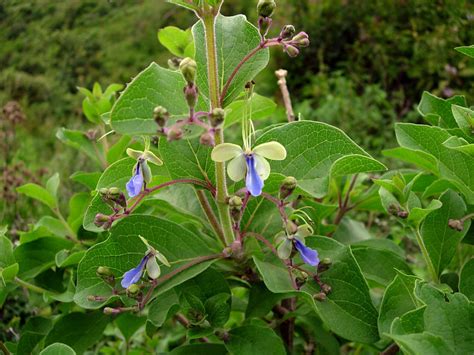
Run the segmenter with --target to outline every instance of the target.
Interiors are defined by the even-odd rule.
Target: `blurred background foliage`
[[[416,106],[424,89],[442,97],[465,93],[470,103],[474,93],[472,84],[473,68],[468,68],[468,59],[452,49],[457,46],[474,44],[474,6],[472,2],[461,0],[363,0],[279,0],[280,7],[274,17],[273,34],[277,35],[283,25],[290,23],[309,33],[312,44],[295,60],[278,51],[273,51],[270,68],[257,78],[257,91],[278,101],[280,97],[273,71],[282,67],[289,71],[288,83],[296,111],[305,119],[322,121],[338,126],[378,158],[382,149],[394,146],[393,123],[397,121],[418,121]],[[1,126],[3,146],[2,153],[2,188],[3,212],[0,217],[10,224],[12,219],[21,220],[24,225],[38,214],[31,211],[39,207],[26,200],[27,205],[19,206],[13,188],[32,177],[39,178],[61,171],[64,193],[81,190],[66,178],[73,172],[79,170],[92,170],[93,164],[57,140],[55,134],[59,126],[87,130],[90,125],[81,112],[82,95],[77,90],[78,86],[91,88],[96,81],[104,87],[112,83],[128,83],[132,76],[153,61],[165,66],[170,56],[157,40],[157,30],[170,24],[183,28],[191,26],[194,20],[190,13],[159,0],[128,1],[124,0],[71,0],[65,1],[37,0],[32,1],[6,0],[0,2],[0,105],[4,107]],[[244,13],[255,23],[255,0],[227,0],[222,11],[227,15]],[[279,120],[286,119],[281,107],[276,114]],[[5,108],[12,101],[18,102],[11,115],[12,106]]]

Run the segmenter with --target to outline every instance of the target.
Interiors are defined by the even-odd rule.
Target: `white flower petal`
[[[227,143],[223,143],[218,145],[212,150],[211,157],[213,161],[220,162],[224,162],[236,157],[241,154],[243,153],[243,151],[241,147],[235,144]]]
[[[227,167],[227,171],[230,178],[234,181],[238,181],[242,180],[245,176],[247,167],[246,164],[245,156],[241,154],[230,161]]]
[[[126,152],[128,156],[136,160],[140,158],[144,152],[136,150],[131,148],[127,148]]]
[[[146,151],[143,156],[144,158],[145,159],[158,166],[164,165],[163,164],[162,160],[157,157],[154,153],[150,151]]]
[[[262,180],[266,180],[269,177],[270,173],[270,165],[267,160],[263,157],[259,155],[254,153],[254,157],[256,165],[256,170],[258,174],[262,179]]]
[[[148,260],[146,264],[146,269],[148,276],[152,279],[156,279],[160,276],[161,272],[160,267],[157,262],[156,258],[153,256],[151,256]]]
[[[285,147],[281,144],[275,141],[271,141],[273,142],[262,143],[264,144],[259,145],[253,149],[254,153],[271,160],[283,160],[285,159],[287,154],[286,151]]]

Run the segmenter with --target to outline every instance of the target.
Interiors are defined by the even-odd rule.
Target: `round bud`
[[[127,295],[130,297],[137,295],[140,291],[140,287],[135,284],[131,284],[126,290]]]
[[[272,23],[272,19],[268,17],[259,17],[258,24],[260,34],[264,37],[268,34],[269,29]]]
[[[409,213],[407,211],[401,210],[397,212],[397,216],[400,218],[405,219],[408,217]]]
[[[276,7],[276,4],[274,0],[259,0],[258,4],[257,5],[257,11],[259,16],[266,17],[270,17],[273,13]]]
[[[103,313],[107,315],[112,315],[119,314],[120,312],[120,310],[109,307],[105,307],[103,310]]]
[[[287,39],[291,37],[295,34],[295,27],[292,25],[285,25],[282,29],[280,33],[280,38],[285,39]]]
[[[299,54],[299,49],[292,45],[287,45],[285,48],[286,53],[292,58],[297,57]]]
[[[92,295],[88,295],[87,298],[87,299],[89,302],[93,302],[96,301],[96,296]]]
[[[188,84],[192,84],[196,81],[195,80],[197,69],[197,64],[193,59],[188,57],[188,58],[183,59],[180,63],[179,68],[184,78],[188,83]]]
[[[317,301],[322,302],[326,300],[327,298],[326,294],[322,292],[316,294],[312,297]]]
[[[156,106],[153,112],[153,116],[155,121],[160,127],[164,127],[166,124],[166,122],[169,118],[169,113],[167,109],[162,106]]]
[[[215,145],[215,141],[214,136],[213,134],[209,132],[204,132],[200,137],[200,142],[201,144],[213,147]]]
[[[100,266],[99,266],[96,271],[97,275],[102,276],[107,276],[105,277],[114,276],[108,267]]]
[[[197,88],[194,84],[190,84],[192,85],[189,85],[184,88],[184,92],[185,98],[189,107],[192,108],[194,108],[197,102],[198,96],[198,92]]]
[[[179,128],[174,128],[174,127],[169,130],[167,135],[168,139],[168,141],[172,141],[181,139],[183,135],[183,131]]]
[[[323,258],[320,262],[320,264],[327,265],[328,265],[328,266],[332,264],[332,260],[331,259],[326,257],[327,258]]]
[[[109,195],[116,196],[121,194],[121,192],[119,188],[115,187],[112,187],[108,189],[108,191]]]
[[[220,125],[224,122],[225,116],[225,111],[221,108],[214,108],[209,117],[210,118],[210,122],[212,126],[212,127],[216,127]]]
[[[173,70],[177,70],[179,69],[179,65],[181,61],[181,58],[175,57],[170,59],[167,62],[169,68]]]
[[[238,209],[240,210],[243,204],[243,203],[242,199],[238,196],[233,195],[235,196],[230,197],[229,202],[228,202],[230,207],[234,209]]]
[[[460,232],[463,231],[464,227],[464,223],[460,220],[454,219],[450,219],[449,218],[448,225],[450,228]]]
[[[292,194],[295,189],[297,186],[297,181],[294,177],[290,176],[288,176],[283,180],[281,185],[279,195],[280,199],[284,200],[285,199]]]
[[[327,285],[328,284],[323,284],[321,287],[322,292],[327,295],[328,294],[330,293],[332,289],[331,286]]]
[[[109,223],[110,221],[110,216],[99,213],[95,216],[94,220],[94,224],[98,227],[102,227]]]
[[[294,44],[299,44],[300,41],[305,40],[309,40],[309,37],[307,33],[302,31],[303,32],[300,32],[295,36],[292,38],[292,42],[296,43]]]
[[[106,188],[103,188],[99,189],[99,194],[104,197],[108,195],[109,191],[110,190]]]

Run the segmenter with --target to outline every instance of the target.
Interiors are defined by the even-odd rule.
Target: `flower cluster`
[[[311,266],[316,267],[318,266],[320,261],[319,256],[317,251],[310,248],[305,245],[305,237],[314,234],[310,226],[306,224],[297,227],[294,233],[289,232],[288,230],[280,233],[276,236],[277,251],[280,258],[285,260],[291,257],[292,254],[295,248],[299,253],[303,262]]]

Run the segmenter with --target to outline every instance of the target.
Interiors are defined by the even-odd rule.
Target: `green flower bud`
[[[297,181],[294,177],[290,176],[287,176],[283,181],[280,187],[279,195],[280,199],[284,200],[285,199],[291,195],[297,186]]]
[[[183,135],[183,131],[179,128],[173,128],[170,128],[167,134],[168,141],[173,141],[181,139]]]
[[[157,106],[154,110],[153,115],[155,121],[160,127],[164,127],[166,124],[166,122],[169,118],[169,113],[167,109],[161,106]]]
[[[285,25],[281,31],[280,34],[280,38],[285,39],[287,39],[291,37],[295,34],[295,27],[292,25]]]
[[[257,5],[257,11],[259,16],[266,17],[270,17],[273,13],[276,7],[276,4],[274,0],[259,0],[258,4]]]
[[[326,294],[322,292],[316,294],[312,297],[317,301],[322,302],[326,300],[327,298]]]
[[[105,307],[103,310],[103,313],[107,315],[115,315],[120,313],[121,311],[118,309],[113,308],[109,307]]]
[[[268,17],[260,17],[258,21],[258,23],[259,31],[262,37],[265,37],[268,33],[268,31],[272,23],[272,19]]]
[[[177,70],[179,69],[179,65],[181,61],[181,58],[175,57],[173,57],[167,61],[168,67],[173,70]]]
[[[322,292],[327,295],[328,294],[332,291],[332,290],[331,286],[327,285],[328,284],[323,284],[321,287]]]
[[[121,194],[121,192],[119,188],[115,187],[110,187],[108,191],[110,196],[117,196]]]
[[[192,85],[194,84],[197,70],[197,64],[193,59],[188,57],[188,58],[183,59],[180,63],[179,68],[184,78],[187,82],[188,84]]]
[[[286,53],[292,58],[297,57],[299,54],[299,49],[292,45],[287,45],[285,48]]]
[[[212,127],[216,127],[220,125],[224,122],[225,116],[225,111],[221,108],[214,108],[210,115],[210,122],[212,126]]]
[[[241,198],[238,196],[233,196],[229,199],[228,203],[230,208],[230,212],[232,219],[236,222],[240,220],[242,205],[243,207],[243,202]]]
[[[98,275],[102,277],[107,277],[114,276],[108,267],[101,266],[99,267],[98,267],[96,271],[97,275]]]
[[[100,190],[99,188],[99,193],[102,197],[106,197],[108,195],[109,191],[109,189],[105,188],[101,188]]]
[[[94,224],[98,227],[103,227],[107,226],[110,222],[110,216],[99,213],[95,216],[94,220]]]
[[[140,287],[138,285],[134,284],[131,284],[126,290],[126,292],[127,296],[132,297],[137,296],[140,292]]]

